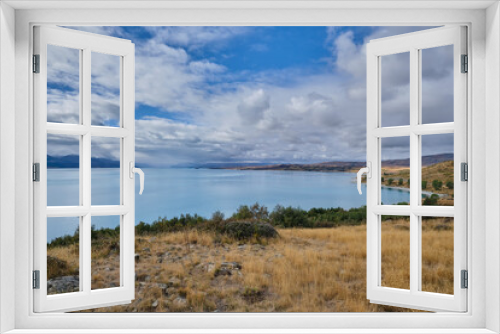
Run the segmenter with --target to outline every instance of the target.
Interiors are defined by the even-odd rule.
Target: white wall
[[[15,180],[14,176],[15,168],[15,153],[13,144],[15,139],[15,107],[14,103],[15,87],[13,80],[15,67],[15,11],[9,6],[4,3],[0,3],[0,55],[0,274],[0,333],[14,328],[14,288],[15,284],[14,277],[14,258],[10,256],[5,257],[4,254],[14,254],[14,243],[15,209],[14,201],[15,195]]]
[[[487,9],[486,18],[486,66],[487,70],[486,83],[486,120],[485,167],[485,174],[487,178],[486,189],[486,216],[489,221],[486,225],[486,246],[487,254],[494,254],[498,256],[491,256],[497,261],[487,261],[486,266],[486,306],[486,328],[500,333],[500,288],[498,284],[500,277],[500,247],[498,240],[500,233],[500,175],[499,171],[500,155],[500,66],[499,60],[500,52],[500,8],[498,2]]]

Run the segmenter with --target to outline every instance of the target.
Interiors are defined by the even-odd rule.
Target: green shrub
[[[443,183],[442,181],[437,180],[433,180],[432,183],[433,188],[436,190],[441,190]]]
[[[259,238],[274,238],[278,236],[278,233],[275,228],[271,225],[267,223],[258,222],[242,221],[235,221],[227,223],[224,227],[224,232],[229,236],[241,240],[249,239],[254,237]]]
[[[422,181],[422,189],[426,189],[427,187],[427,181]]]
[[[423,202],[423,205],[437,205],[437,204],[439,197],[437,194],[433,194],[429,197],[426,197]]]

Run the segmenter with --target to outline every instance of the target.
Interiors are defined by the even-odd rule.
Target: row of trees
[[[256,203],[250,206],[242,204],[233,215],[228,218],[220,211],[216,211],[210,219],[195,215],[188,214],[173,218],[161,217],[150,223],[141,222],[135,226],[135,235],[146,235],[195,229],[202,231],[213,231],[224,234],[233,233],[235,227],[234,222],[244,222],[264,224],[268,224],[274,227],[287,228],[310,228],[333,227],[345,225],[360,225],[366,223],[366,206],[346,210],[342,208],[315,208],[308,210],[304,210],[298,207],[286,207],[278,205],[271,211],[265,206]],[[93,241],[107,239],[119,238],[120,233],[120,227],[97,229],[92,225],[91,237]],[[78,228],[73,235],[67,235],[56,238],[46,245],[50,248],[76,244],[80,241]]]
[[[432,183],[432,187],[436,190],[441,190],[443,186],[443,182],[438,180],[433,180]],[[454,189],[454,182],[450,181],[449,181],[447,182],[446,183],[446,188],[450,189]],[[395,181],[396,182],[393,178],[389,178],[386,183],[389,186],[396,184]],[[397,185],[402,186],[404,185],[404,178],[400,178],[397,180]],[[428,181],[422,181],[422,189],[427,189],[427,187]],[[406,182],[406,183],[409,188],[410,185],[410,180],[409,178]],[[385,182],[385,178],[381,176],[381,182],[383,183]]]

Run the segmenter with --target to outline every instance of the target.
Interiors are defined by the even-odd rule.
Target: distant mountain
[[[79,168],[79,156],[75,155],[59,156],[53,156],[47,155],[47,168],[51,169],[62,168]],[[91,168],[120,168],[120,162],[114,160],[102,158],[91,158]]]
[[[445,153],[447,154],[430,155],[422,157],[422,166],[424,167],[432,165],[446,161],[454,160],[454,153]],[[383,161],[384,167],[391,167],[395,168],[400,167],[410,167],[410,159],[396,159],[394,160],[387,160]]]
[[[341,172],[347,172],[354,171],[367,165],[364,161],[358,162],[331,161],[333,162],[327,162],[307,164],[276,164],[268,165],[246,166],[238,166],[224,165],[214,168],[225,169],[250,170],[283,170],[296,171]],[[422,158],[422,166],[424,167],[436,164],[441,162],[453,160],[453,153],[449,154],[444,154],[424,156]],[[383,161],[383,166],[390,168],[408,168],[410,164],[410,159],[393,159]]]

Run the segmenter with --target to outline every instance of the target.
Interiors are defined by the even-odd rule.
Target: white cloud
[[[220,44],[247,33],[252,28],[209,27],[169,28],[149,27],[145,29],[154,37],[136,45],[136,101],[140,104],[183,115],[182,121],[156,117],[147,117],[136,121],[136,154],[138,163],[158,166],[215,162],[316,162],[336,160],[364,160],[366,144],[366,72],[365,45],[355,42],[353,31],[339,32],[339,28],[328,28],[325,42],[332,53],[332,67],[322,73],[311,74],[299,68],[291,68],[255,72],[243,71],[235,73],[210,59],[190,56],[193,52],[203,46]],[[408,100],[404,58],[389,62],[384,78],[384,111],[391,115],[388,119],[399,122],[407,116],[398,116]],[[111,80],[112,68],[107,62],[97,63],[96,81],[103,89],[93,95],[96,122],[105,123],[116,117],[117,103],[113,104],[113,93],[116,89]],[[439,94],[439,85],[451,83],[445,61],[438,66],[424,65],[426,77],[424,91],[429,93],[427,100],[429,113],[433,115],[447,104]],[[51,106],[64,118],[64,103],[75,103],[77,95],[64,95],[55,89]],[[365,41],[399,32],[406,32],[415,28],[382,27],[366,37]],[[125,33],[113,31],[117,35]]]

